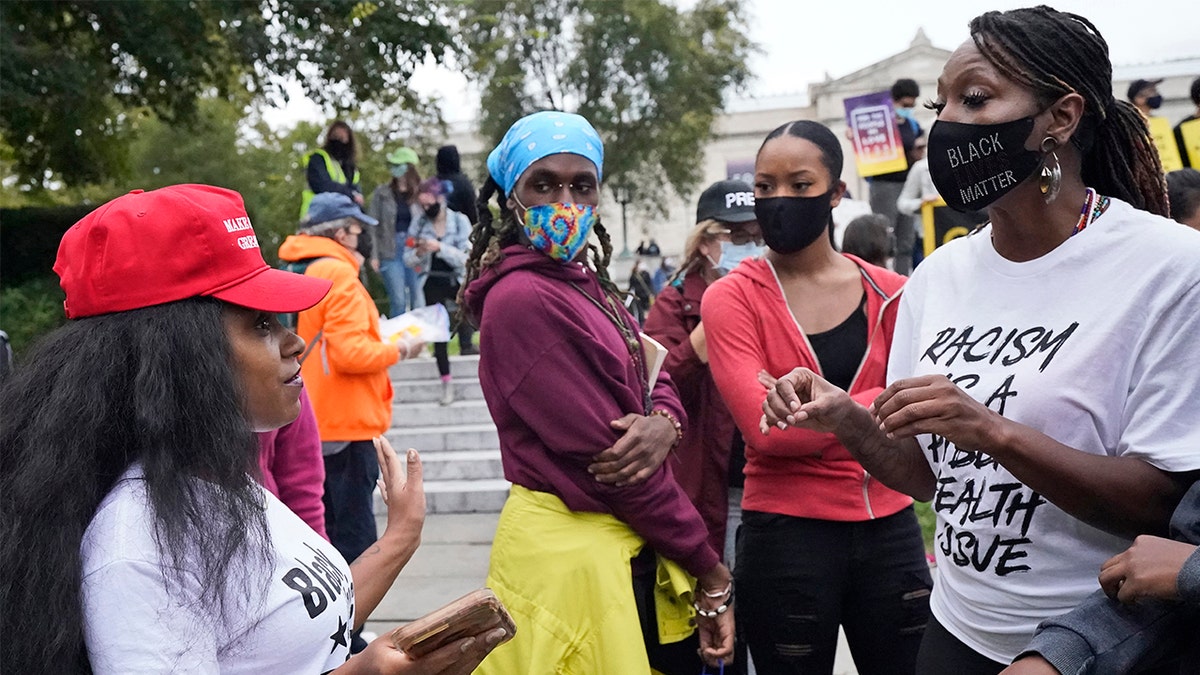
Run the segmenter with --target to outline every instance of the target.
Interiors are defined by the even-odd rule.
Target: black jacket
[[[450,209],[460,212],[467,216],[470,222],[474,224],[478,222],[478,212],[476,202],[477,194],[474,186],[467,176],[462,173],[460,157],[456,146],[448,145],[438,149],[436,159],[437,178],[450,182],[453,190],[447,195],[447,204]]]

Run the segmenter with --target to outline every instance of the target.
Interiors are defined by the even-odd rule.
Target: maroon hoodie
[[[516,245],[503,249],[504,259],[469,285],[464,296],[468,310],[480,323],[480,379],[487,405],[498,428],[505,476],[512,483],[559,497],[572,511],[609,513],[631,526],[655,551],[681,564],[696,577],[718,565],[719,555],[707,544],[705,524],[674,478],[666,463],[647,480],[635,486],[621,487],[599,483],[586,471],[594,456],[615,443],[620,436],[609,424],[629,413],[643,414],[642,382],[618,327],[591,301],[571,286],[571,282],[603,304],[602,290],[595,274],[580,263],[561,264],[527,247]],[[652,408],[666,410],[685,422],[685,414],[669,376],[662,372],[652,392]],[[618,302],[618,309],[629,327],[638,325]]]

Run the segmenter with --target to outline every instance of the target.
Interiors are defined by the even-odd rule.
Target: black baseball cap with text
[[[739,223],[756,220],[753,188],[747,183],[737,180],[723,180],[712,184],[701,193],[698,201],[696,222],[712,219],[720,222]]]

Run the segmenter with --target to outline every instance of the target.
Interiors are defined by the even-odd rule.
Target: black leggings
[[[932,584],[919,527],[911,507],[890,516],[863,522],[835,522],[744,510],[738,538],[735,570],[736,616],[739,632],[745,636],[758,675],[832,673],[840,625],[844,630],[858,672],[864,675],[901,675],[915,672],[917,653],[929,615],[928,600]]]
[[[466,348],[471,344],[473,330],[469,323],[464,323],[460,326],[456,321],[457,305],[456,300],[459,289],[458,285],[449,286],[439,283],[427,283],[424,287],[424,292],[427,305],[443,304],[446,308],[451,320],[451,329],[458,332],[458,338],[461,350]],[[434,343],[434,352],[439,374],[444,377],[450,375],[450,364],[448,356],[448,343],[444,342]]]
[[[922,675],[996,675],[1006,668],[1006,664],[994,661],[975,651],[953,635],[931,615],[919,653],[917,663],[917,671]]]

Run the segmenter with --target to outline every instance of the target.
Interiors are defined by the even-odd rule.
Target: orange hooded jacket
[[[326,297],[314,307],[298,314],[298,333],[308,343],[321,331],[321,336],[302,366],[302,374],[318,423],[321,441],[362,441],[384,433],[391,425],[393,390],[387,368],[399,360],[398,348],[381,340],[377,307],[358,277],[359,265],[352,252],[328,237],[300,234],[287,237],[279,249],[279,259],[292,262],[316,258],[307,268],[305,275],[331,280],[333,285]]]

